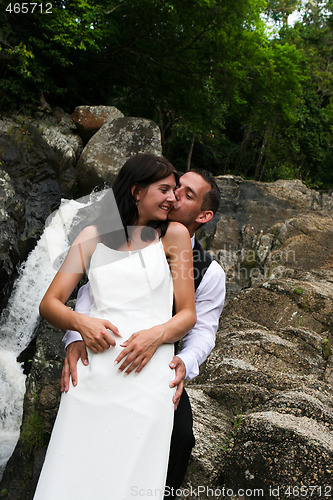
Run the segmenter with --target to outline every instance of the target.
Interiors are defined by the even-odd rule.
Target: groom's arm
[[[75,308],[75,311],[84,314],[88,315],[91,307],[92,302],[90,295],[90,286],[88,282],[80,288],[78,292],[77,297]],[[72,343],[76,341],[83,341],[82,337],[79,332],[70,330],[68,330],[62,339],[65,344],[65,350]]]
[[[75,331],[67,331],[62,341],[65,343],[66,355],[64,362],[61,380],[61,391],[66,393],[69,389],[69,382],[71,377],[73,386],[77,386],[77,364],[80,358],[84,365],[88,365],[88,358],[86,346],[79,332]],[[90,294],[90,287],[89,282],[79,289],[75,307],[75,311],[84,314],[88,315],[91,307],[92,302]]]
[[[177,355],[184,363],[186,370],[186,379],[191,380],[199,374],[199,367],[207,358],[215,345],[215,339],[220,317],[225,301],[225,274],[221,266],[214,260],[208,268],[195,294],[195,299],[197,318],[196,324],[184,337],[181,343],[181,347]]]
[[[173,399],[175,407],[177,407],[181,396],[185,379],[192,379],[198,375],[199,371],[199,367],[207,358],[215,345],[215,339],[221,313],[224,305],[225,297],[225,274],[222,268],[214,260],[207,270],[199,286],[196,291],[195,296],[197,319],[195,326],[183,338],[179,352],[174,357],[169,366],[175,370],[175,377],[171,384],[172,387],[178,386]]]

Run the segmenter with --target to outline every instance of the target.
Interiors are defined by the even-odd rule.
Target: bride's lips
[[[161,209],[167,213],[168,212],[172,209],[172,205],[167,205],[169,206],[165,205],[162,205],[164,206],[160,206],[160,210]]]

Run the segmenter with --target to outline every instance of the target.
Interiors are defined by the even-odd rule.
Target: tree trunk
[[[244,129],[243,138],[236,166],[237,170],[241,172],[243,164],[243,159],[247,150],[248,145],[251,137],[252,131],[252,126],[250,123],[249,125],[245,125]]]
[[[190,170],[191,166],[191,161],[194,145],[196,134],[194,133],[192,137],[192,138],[189,151],[187,158],[187,170]]]
[[[264,157],[265,151],[269,143],[271,137],[273,133],[275,126],[274,122],[269,122],[266,127],[266,128],[261,148],[260,152],[255,171],[255,180],[258,180],[262,178],[265,165],[265,163],[263,164]]]

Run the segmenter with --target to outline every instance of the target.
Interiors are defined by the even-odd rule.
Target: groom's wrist
[[[65,346],[65,350],[66,350],[68,346],[74,342],[83,340],[82,337],[78,331],[71,330],[67,330],[62,340],[64,342]]]

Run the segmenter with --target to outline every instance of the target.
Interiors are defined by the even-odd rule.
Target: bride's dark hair
[[[166,158],[147,153],[142,153],[132,157],[125,163],[119,172],[117,177],[113,185],[113,192],[124,227],[133,225],[137,222],[139,214],[135,199],[132,193],[133,186],[140,188],[145,188],[154,183],[174,173],[176,184],[178,184],[179,178],[178,173],[170,162]],[[166,221],[152,221],[151,224],[156,228],[161,229],[161,235],[165,234],[167,223]]]
[[[132,195],[132,188],[147,188],[152,184],[173,174],[177,185],[179,181],[179,176],[175,168],[168,160],[163,157],[148,153],[142,153],[129,158],[120,170],[112,187],[112,191],[124,229],[106,234],[102,229],[106,226],[105,222],[110,216],[114,206],[110,197],[106,196],[102,203],[102,209],[98,218],[97,224],[102,241],[109,246],[116,248],[121,245],[124,236],[129,239],[127,228],[136,224],[139,218],[139,214],[135,198],[135,189]],[[142,231],[141,236],[142,240],[147,241],[155,239],[157,229],[161,237],[165,234],[168,226],[168,221],[156,220],[152,220]]]

